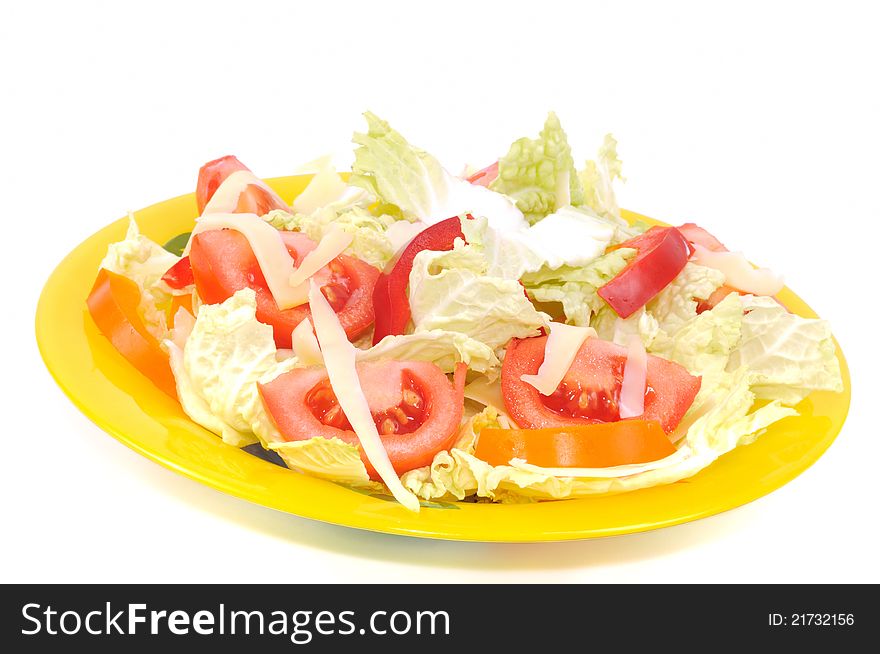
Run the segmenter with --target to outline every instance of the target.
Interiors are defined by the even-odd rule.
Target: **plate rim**
[[[813,465],[836,440],[844,425],[851,402],[851,382],[847,362],[839,343],[834,339],[845,388],[835,402],[840,418],[822,440],[789,471],[770,484],[741,494],[734,500],[696,511],[647,522],[603,528],[595,527],[525,533],[518,538],[508,531],[498,537],[472,526],[459,531],[441,531],[415,528],[408,524],[414,515],[399,506],[374,507],[369,511],[347,515],[330,513],[298,505],[295,511],[280,505],[278,501],[268,502],[245,489],[245,485],[224,481],[216,476],[201,474],[195,469],[158,452],[110,421],[97,407],[77,392],[52,348],[53,328],[47,323],[53,309],[51,302],[57,288],[63,285],[62,273],[75,265],[86,252],[125,224],[127,218],[123,217],[104,226],[76,245],[55,267],[42,287],[35,314],[35,334],[40,354],[54,381],[78,410],[103,431],[142,456],[175,472],[227,494],[271,509],[330,524],[369,531],[414,537],[456,541],[524,543],[580,540],[644,532],[690,522],[726,512],[754,501],[787,484]],[[677,483],[618,494],[522,505],[511,505],[480,503],[461,503],[458,508],[483,514],[487,510],[493,511],[493,521],[512,507],[547,507],[597,501],[620,495],[635,497],[646,492],[677,486]],[[272,464],[224,443],[205,429],[196,426],[220,445],[276,469],[280,473],[310,480],[305,486],[314,486],[313,482],[332,486],[350,493],[360,493],[334,483],[305,476]],[[136,218],[161,211],[163,207],[192,205],[192,221],[196,215],[194,193],[187,193],[153,204],[133,213]],[[312,175],[293,175],[266,179],[267,183],[280,191],[305,184]],[[817,314],[798,296],[786,286],[784,294],[793,298],[813,317]],[[627,216],[654,224],[666,224],[634,212],[622,210]],[[399,520],[386,518],[394,509],[405,512]],[[711,470],[727,455],[723,455],[695,476]],[[154,388],[169,404],[180,405]],[[364,501],[374,503],[382,501],[361,495]],[[85,294],[80,299],[81,315],[85,308]],[[142,377],[136,387],[150,386]],[[143,414],[153,421],[159,420],[147,411]],[[130,365],[132,376],[142,376]],[[746,445],[737,448],[729,454],[752,446]],[[93,263],[96,271],[101,258]],[[92,286],[89,280],[85,293]]]

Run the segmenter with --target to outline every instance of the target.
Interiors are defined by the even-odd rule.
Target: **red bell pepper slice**
[[[693,251],[691,244],[676,228],[654,226],[641,235],[622,243],[614,248],[633,248],[638,251],[636,255],[620,273],[598,290],[598,295],[604,299],[620,317],[627,318],[653,298],[681,272]]]
[[[406,292],[415,256],[423,250],[442,251],[452,250],[456,237],[464,240],[459,217],[452,217],[432,225],[415,236],[395,257],[380,276],[373,293],[373,304],[375,317],[374,346],[386,336],[403,334],[411,316],[410,306]]]

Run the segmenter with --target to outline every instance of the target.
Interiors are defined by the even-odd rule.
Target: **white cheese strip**
[[[352,243],[353,235],[335,226],[321,239],[316,248],[307,253],[300,265],[290,276],[289,285],[295,287],[305,283],[312,276],[341,254]]]
[[[268,286],[279,308],[283,310],[304,304],[308,301],[308,290],[306,286],[292,287],[289,282],[290,277],[295,268],[295,263],[282,240],[279,231],[254,214],[215,214],[198,219],[192,233],[193,236],[202,232],[219,229],[231,229],[243,234],[250,244]]]
[[[348,187],[336,171],[332,164],[332,157],[328,155],[313,162],[317,169],[308,185],[293,201],[292,207],[295,213],[309,214],[338,200],[346,193]]]
[[[644,400],[646,388],[648,356],[640,336],[635,334],[630,337],[620,394],[619,413],[621,419],[638,417],[644,413]]]
[[[293,349],[282,348],[278,348],[275,355],[276,361],[281,362],[297,357]]]
[[[550,333],[545,346],[544,360],[535,375],[527,374],[521,375],[521,380],[536,388],[542,395],[549,396],[554,392],[571,366],[577,353],[588,337],[596,337],[595,329],[588,327],[580,327],[558,322],[550,322]]]
[[[240,170],[232,173],[220,184],[203,210],[202,215],[215,214],[235,213],[240,196],[249,185],[255,185],[263,189],[283,205],[285,204],[274,190],[248,170]]]
[[[335,313],[315,282],[310,280],[309,301],[316,334],[324,359],[331,386],[344,413],[356,434],[370,463],[396,499],[407,509],[418,513],[420,506],[418,498],[403,486],[389,459],[375,424],[366,398],[360,385],[355,362],[357,350],[349,341]]]
[[[292,349],[299,362],[306,366],[319,365],[323,365],[323,357],[313,330],[312,324],[309,318],[304,318],[292,332]]]
[[[390,242],[395,253],[410,242],[417,234],[428,227],[425,223],[418,221],[411,223],[405,220],[399,220],[388,227],[385,232],[385,236]]]
[[[755,295],[770,296],[774,295],[783,289],[784,283],[782,278],[766,268],[755,269],[740,252],[715,252],[695,242],[693,246],[695,250],[694,261],[698,264],[716,269],[724,273],[727,285],[747,293],[751,293]]]
[[[529,464],[522,459],[515,458],[510,461],[509,465],[514,468],[543,475],[562,477],[591,478],[620,478],[655,470],[675,465],[695,455],[689,446],[685,445],[680,449],[665,458],[650,462],[638,464],[629,464],[604,468],[586,468],[542,467]]]

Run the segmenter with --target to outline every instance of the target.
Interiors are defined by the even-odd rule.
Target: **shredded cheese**
[[[313,330],[312,324],[309,318],[304,318],[292,332],[292,349],[299,362],[307,366],[316,365],[322,365],[324,360]]]
[[[368,402],[361,387],[356,368],[356,349],[348,340],[338,318],[315,282],[311,280],[309,286],[309,301],[317,339],[320,345],[331,386],[342,408],[361,444],[368,460],[396,499],[407,509],[418,513],[420,506],[418,498],[403,486],[389,459],[371,414]]]
[[[296,287],[305,283],[308,279],[341,254],[352,243],[353,235],[336,226],[321,239],[315,249],[306,254],[300,265],[291,275],[289,279],[289,285]]]
[[[719,270],[725,275],[727,285],[747,293],[764,296],[773,296],[784,288],[783,278],[765,268],[755,269],[740,252],[715,252],[697,243],[692,243],[695,250],[694,261],[699,264]]]
[[[514,458],[508,464],[514,468],[543,475],[567,478],[593,478],[597,479],[620,478],[659,469],[677,464],[695,455],[689,446],[685,445],[665,458],[650,462],[638,464],[628,464],[603,468],[588,468],[542,467],[529,464],[524,459]]]
[[[250,170],[240,170],[232,173],[220,184],[203,210],[202,215],[234,213],[241,195],[250,184],[260,187],[276,199],[279,203],[284,204],[280,197],[264,182],[255,176]]]
[[[544,359],[536,374],[527,374],[521,375],[521,379],[535,388],[543,395],[548,396],[552,394],[560,384],[575,358],[580,348],[588,337],[596,337],[596,331],[589,327],[581,327],[558,322],[550,322],[550,333],[545,346]]]
[[[404,220],[399,220],[390,225],[385,232],[385,236],[390,241],[393,251],[396,252],[406,245],[419,233],[427,227],[425,223],[418,221],[411,223]]]
[[[304,304],[308,301],[308,288],[304,285],[295,288],[289,284],[290,276],[295,268],[294,261],[282,240],[279,231],[254,214],[215,214],[198,219],[192,236],[202,232],[219,229],[232,229],[244,235],[254,253],[269,289],[280,309],[286,309]]]
[[[345,183],[333,168],[331,156],[326,156],[314,161],[317,169],[308,185],[293,201],[292,208],[297,213],[309,214],[338,200],[345,194],[347,187]]]
[[[621,419],[637,417],[644,413],[644,401],[647,379],[647,353],[640,336],[635,334],[630,337],[620,394],[619,413]]]

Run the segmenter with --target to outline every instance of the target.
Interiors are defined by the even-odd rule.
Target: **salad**
[[[520,138],[492,165],[456,176],[376,116],[366,112],[367,132],[356,134],[352,174],[338,175],[327,157],[312,164],[315,174],[297,198],[283,198],[232,155],[206,163],[199,171],[193,229],[162,246],[141,235],[132,216],[125,239],[110,246],[86,304],[96,325],[128,361],[180,404],[190,418],[235,447],[259,446],[277,454],[291,470],[355,487],[389,491],[404,507],[418,512],[421,500],[520,502],[565,499],[644,488],[690,477],[730,450],[754,440],[770,425],[797,413],[795,406],[811,392],[844,389],[829,324],[791,314],[775,297],[784,287],[780,277],[731,251],[709,232],[691,222],[675,227],[629,224],[618,207],[612,186],[622,178],[616,140],[608,134],[595,157],[578,166],[558,118],[551,112],[537,138]]]

